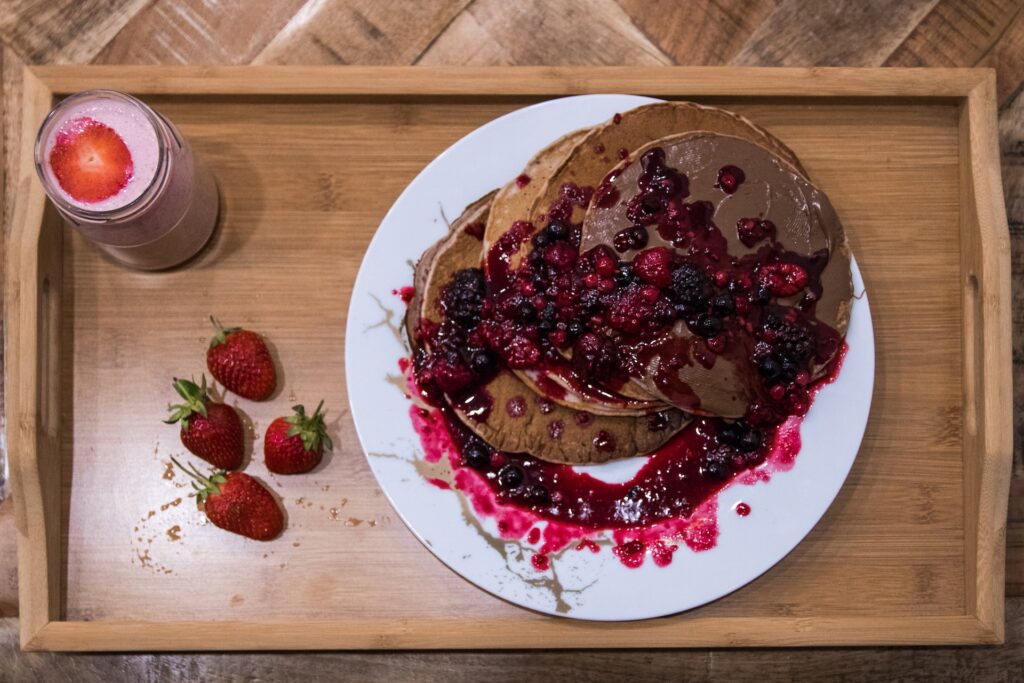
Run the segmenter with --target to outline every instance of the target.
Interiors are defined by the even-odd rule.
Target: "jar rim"
[[[150,205],[166,184],[168,178],[169,158],[168,148],[173,136],[165,119],[145,103],[129,94],[109,89],[92,89],[69,95],[56,104],[41,123],[35,142],[34,157],[36,172],[49,197],[63,213],[78,220],[100,224],[130,218]],[[120,100],[138,108],[153,128],[156,137],[158,150],[157,165],[152,178],[146,188],[134,199],[123,206],[101,210],[91,210],[72,203],[56,192],[51,191],[52,182],[46,175],[44,167],[46,160],[44,147],[53,127],[61,122],[61,115],[69,106],[91,98]]]

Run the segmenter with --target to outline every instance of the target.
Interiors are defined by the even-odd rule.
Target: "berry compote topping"
[[[665,152],[657,146],[643,155],[635,194],[620,199],[611,174],[596,192],[566,183],[538,225],[519,220],[488,249],[483,268],[459,270],[441,292],[441,323],[421,322],[414,365],[417,392],[437,413],[451,437],[456,486],[473,499],[478,511],[517,510],[530,524],[539,519],[576,529],[576,540],[597,529],[636,530],[693,518],[729,482],[757,468],[782,447],[787,454],[799,449],[798,425],[819,386],[833,377],[840,361],[841,335],[814,317],[829,254],[826,249],[808,256],[790,251],[779,241],[775,224],[758,216],[740,219],[733,228],[749,253],[730,255],[727,240],[714,221],[716,207],[709,201],[690,201],[690,179],[665,164]],[[475,421],[486,421],[493,411],[486,384],[506,369],[529,371],[548,401],[565,397],[565,382],[581,395],[615,401],[618,389],[631,378],[651,380],[665,398],[699,417],[656,451],[628,484],[611,484],[527,454],[495,452],[458,419],[451,405]],[[691,365],[713,370],[719,358],[727,359],[743,382],[741,409],[729,420],[707,414],[697,391],[678,377]],[[623,205],[630,224],[608,243],[580,252],[581,225],[572,221],[586,207]],[[656,536],[644,537],[617,537],[616,555],[629,564],[649,551],[668,563],[675,548]],[[747,178],[740,168],[727,164],[720,169],[715,187],[732,195]],[[584,447],[600,452],[615,449],[615,435],[601,430]],[[516,396],[500,408],[512,419],[525,415],[527,399]],[[555,419],[545,424],[548,438],[562,439],[566,424]],[[712,547],[715,531],[705,525],[702,540],[686,543],[695,548]],[[649,417],[650,430],[666,429],[665,415]],[[546,542],[542,554],[565,546]],[[547,569],[547,555],[534,566]],[[577,424],[590,416],[577,412]]]
[[[745,420],[729,421],[716,418],[698,418],[653,453],[632,479],[623,483],[607,483],[567,466],[546,462],[526,454],[496,452],[466,427],[443,401],[430,410],[414,407],[410,411],[425,448],[427,462],[436,462],[446,455],[453,472],[454,487],[468,496],[479,515],[497,517],[499,530],[505,538],[527,538],[531,545],[542,540],[535,523],[546,521],[540,554],[557,552],[601,530],[610,530],[617,544],[614,554],[628,566],[640,566],[647,551],[660,566],[673,559],[659,550],[675,549],[673,541],[683,540],[694,551],[713,548],[717,534],[713,504],[716,494],[735,480],[747,484],[769,480],[773,472],[789,470],[800,447],[799,428],[802,417],[793,415],[777,426],[757,426]],[[830,374],[807,387],[809,397],[836,377],[840,360],[836,360]],[[416,378],[409,380],[414,392],[431,399],[430,393],[415,389]],[[742,503],[735,508],[740,515],[749,514],[749,507]],[[598,433],[595,443],[609,435]],[[590,547],[593,542],[581,542],[579,547]]]
[[[734,194],[745,179],[745,175],[742,169],[732,165],[725,165],[719,171],[716,186],[727,194]]]

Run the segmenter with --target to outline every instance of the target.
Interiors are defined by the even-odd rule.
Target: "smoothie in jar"
[[[173,125],[141,101],[116,91],[94,90],[70,96],[58,104],[41,125],[35,148],[36,169],[47,193],[65,219],[92,242],[122,264],[150,271],[174,266],[194,256],[210,238],[217,220],[219,201],[215,180]]]

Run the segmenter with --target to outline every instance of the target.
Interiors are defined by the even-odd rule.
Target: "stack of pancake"
[[[470,205],[418,263],[405,327],[420,368],[426,367],[446,318],[460,315],[449,301],[471,302],[476,308],[446,352],[484,368],[473,386],[438,391],[455,416],[494,450],[529,454],[547,461],[580,464],[641,455],[657,449],[698,415],[733,420],[747,420],[785,382],[797,393],[827,371],[846,333],[852,294],[849,252],[841,224],[824,194],[810,183],[796,155],[775,137],[734,112],[690,103],[659,103],[624,112],[605,124],[573,132],[538,152],[518,177]],[[501,335],[500,322],[508,306],[528,307],[519,318],[531,321],[532,331],[558,296],[534,297],[521,272],[535,264],[555,263],[561,254],[550,246],[559,239],[570,245],[577,280],[585,271],[595,292],[609,290],[612,279],[630,293],[584,324],[548,315],[547,331],[530,339]],[[787,310],[800,311],[819,341],[801,373],[772,372],[781,359],[736,311],[733,296],[753,299],[783,319]],[[671,253],[675,269],[669,279],[633,260],[644,251],[647,262]],[[802,281],[774,263],[755,262],[770,251],[800,265]],[[741,283],[743,267],[755,274],[755,284]],[[700,311],[688,311],[687,296],[701,300]],[[557,288],[556,280],[535,279],[539,288]],[[470,294],[451,291],[465,282]],[[688,263],[699,272],[686,280]],[[467,356],[471,346],[491,347]],[[655,301],[655,282],[664,296]]]

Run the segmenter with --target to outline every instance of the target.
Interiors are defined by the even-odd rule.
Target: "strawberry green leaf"
[[[210,319],[212,323],[217,331],[211,340],[210,345],[211,348],[221,344],[225,344],[227,340],[227,336],[232,333],[240,330],[242,328],[236,327],[224,328],[218,320],[211,315]]]
[[[330,438],[327,434],[322,412],[323,401],[322,399],[316,410],[312,416],[307,416],[303,405],[293,406],[294,414],[285,418],[286,422],[291,425],[287,433],[288,437],[299,436],[305,449],[312,452],[325,448],[330,451],[333,446]]]
[[[165,422],[169,424],[180,422],[183,430],[187,430],[191,416],[197,414],[207,417],[206,402],[209,399],[205,377],[203,374],[200,386],[193,381],[175,378],[173,384],[174,388],[184,401],[184,403],[169,406],[172,411],[170,416]]]

